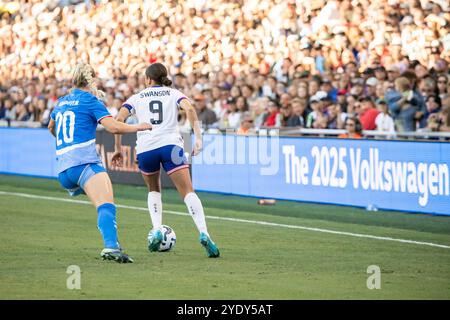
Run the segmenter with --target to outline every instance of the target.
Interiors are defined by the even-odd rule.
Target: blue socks
[[[97,208],[98,216],[98,228],[102,235],[104,242],[104,247],[111,249],[118,249],[119,247],[117,232],[116,215],[116,205],[109,203],[105,203]]]

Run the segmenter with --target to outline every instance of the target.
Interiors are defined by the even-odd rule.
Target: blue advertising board
[[[56,178],[57,174],[56,166],[55,139],[47,129],[39,128],[34,129],[28,128],[0,128],[0,173],[8,174],[34,176],[35,177]],[[111,179],[115,183],[120,183],[136,185],[145,185],[135,160],[136,156],[136,134],[125,134],[122,138],[122,152],[124,157],[123,166],[118,168],[111,163],[111,158],[114,153],[114,135],[104,130],[98,130],[96,136],[96,143],[97,151]],[[161,182],[163,187],[174,187],[173,183],[165,173],[161,173]],[[185,137],[186,143],[190,143],[190,136]]]
[[[192,170],[194,186],[197,190],[258,197],[324,203],[416,212],[450,215],[449,169],[450,165],[450,143],[436,142],[361,140],[322,138],[248,136],[222,135],[204,135],[203,153],[193,158]]]
[[[43,177],[56,177],[56,167],[55,144],[55,140],[48,130],[44,129],[12,128],[0,128],[0,173],[28,175]]]
[[[450,143],[440,142],[393,141],[371,140],[357,140],[321,138],[214,135],[205,134],[203,140],[203,152],[193,158],[192,171],[194,186],[197,190],[258,197],[365,207],[369,206],[384,209],[450,215],[450,184],[449,180],[450,152]],[[56,177],[55,141],[46,129],[22,129],[0,128],[0,173],[19,174],[46,177]],[[112,145],[112,134],[100,134],[97,142],[100,155],[106,164],[112,151],[105,147]],[[117,169],[107,166],[113,176]],[[120,177],[114,181],[129,183]],[[136,173],[137,179],[142,183],[139,173]]]

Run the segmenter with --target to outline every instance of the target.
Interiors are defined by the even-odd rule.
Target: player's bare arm
[[[55,137],[56,137],[55,130],[55,121],[52,119],[50,119],[48,126],[48,128],[51,134]]]
[[[105,117],[107,118],[102,119],[100,123],[104,126],[106,130],[110,132],[115,134],[124,133],[132,133],[140,131],[151,130],[152,128],[151,124],[147,123],[141,123],[134,125],[129,125],[112,118],[113,117]]]
[[[184,99],[180,101],[180,106],[186,113],[187,118],[189,121],[194,131],[195,137],[195,143],[193,153],[194,156],[200,153],[202,149],[202,136],[198,118],[195,109],[192,105],[187,99]]]
[[[122,142],[121,144],[122,139],[120,138],[122,138],[121,134],[115,134],[115,151],[111,160],[113,165],[120,167],[123,165],[123,156],[121,150]],[[118,116],[117,114],[116,119],[116,121],[123,123],[124,123],[130,114],[129,110],[127,108],[123,107],[119,110]]]

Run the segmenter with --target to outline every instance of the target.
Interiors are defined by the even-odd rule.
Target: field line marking
[[[270,226],[285,228],[296,229],[332,234],[356,237],[405,243],[450,249],[450,246],[441,244],[395,238],[362,234],[318,228],[301,226],[297,225],[282,224],[263,221],[251,220],[235,218],[212,216],[205,216],[209,219],[237,222]],[[5,195],[14,196],[44,200],[48,200],[73,203],[82,204],[91,204],[91,202],[82,200],[68,199],[46,196],[36,195],[24,193],[10,192],[0,191],[0,195]],[[125,205],[115,204],[118,208],[138,210],[148,212],[147,208]],[[183,212],[168,210],[163,211],[175,215],[189,216],[189,214]]]

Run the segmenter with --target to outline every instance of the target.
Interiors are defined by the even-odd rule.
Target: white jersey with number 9
[[[168,145],[177,145],[183,148],[183,140],[180,134],[178,126],[178,114],[179,104],[182,99],[187,99],[185,95],[178,90],[173,88],[161,86],[153,86],[145,89],[129,98],[123,105],[123,106],[136,115],[139,122],[148,122],[152,124],[152,131],[142,131],[137,133],[137,154],[159,148]]]

